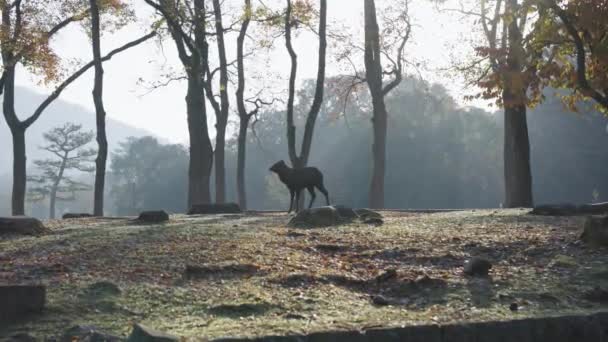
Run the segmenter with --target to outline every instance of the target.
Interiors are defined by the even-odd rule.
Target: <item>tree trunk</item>
[[[14,129],[11,127],[13,142],[13,177],[12,200],[12,215],[16,216],[25,215],[25,205],[26,183],[27,176],[26,171],[26,157],[25,134],[25,130],[18,127]]]
[[[533,206],[532,185],[532,180],[530,160],[530,147],[526,117],[526,106],[513,106],[505,108],[504,117],[504,165],[505,187],[505,207],[510,208],[524,207],[528,208]]]
[[[224,30],[222,22],[222,13],[220,0],[213,0],[213,4],[216,30],[216,39],[218,52],[220,75],[220,110],[217,114],[216,131],[215,161],[216,199],[216,203],[224,203],[226,199],[225,162],[225,142],[226,130],[229,112],[228,83],[228,66],[224,38]]]
[[[12,215],[16,216],[25,214],[25,205],[26,183],[27,176],[26,171],[26,158],[25,135],[26,128],[17,118],[14,106],[15,74],[15,66],[7,65],[5,60],[4,70],[3,105],[3,113],[12,135],[13,145],[13,176],[12,199],[11,205],[12,207]],[[3,54],[3,59],[10,59],[10,56]]]
[[[213,166],[213,149],[209,138],[206,112],[206,108],[204,100],[204,90],[200,80],[202,75],[199,65],[193,61],[193,66],[188,73],[188,86],[186,99],[187,107],[187,115],[190,145],[189,185],[188,200],[189,207],[196,204],[206,204],[211,202],[210,189],[210,182],[211,170]]]
[[[93,212],[94,216],[104,216],[104,200],[105,178],[108,149],[108,145],[105,126],[106,114],[103,102],[103,68],[101,59],[100,42],[100,25],[99,10],[97,4],[97,0],[90,0],[91,19],[92,29],[92,44],[95,67],[94,88],[92,94],[96,111],[96,124],[97,134],[96,138],[98,145],[98,154],[96,160],[96,167],[94,193],[94,208]]]
[[[527,106],[526,88],[524,86],[524,77],[522,71],[522,66],[525,55],[522,44],[522,35],[517,20],[511,20],[508,27],[508,37],[509,47],[507,59],[507,70],[504,77],[504,88],[502,96],[503,104],[505,108],[504,148],[505,201],[504,206],[508,208],[533,206],[532,185],[532,179],[530,161],[530,146],[526,116]],[[509,0],[506,4],[507,13],[514,14],[518,7],[518,0]]]
[[[238,83],[236,92],[237,108],[239,116],[239,131],[237,143],[237,196],[239,205],[243,211],[247,209],[246,180],[245,178],[247,137],[249,123],[251,116],[256,114],[258,109],[257,106],[254,112],[250,113],[247,110],[244,97],[245,89],[245,79],[244,50],[245,40],[252,15],[251,0],[244,0],[245,9],[243,20],[237,41],[237,65]]]
[[[372,176],[369,193],[369,198],[370,208],[375,209],[381,209],[385,207],[384,198],[385,177],[387,129],[387,112],[385,106],[384,99],[382,96],[374,102],[373,119],[373,142],[372,151],[373,157]]]
[[[373,155],[372,176],[369,193],[369,204],[371,208],[378,209],[384,208],[384,191],[386,156],[387,120],[387,113],[384,100],[380,43],[375,4],[374,0],[365,0],[364,5],[365,29],[365,62],[367,83],[369,87],[372,99],[373,109],[373,116],[372,120],[373,130],[373,142],[372,151]]]
[[[239,128],[237,158],[237,185],[238,203],[242,210],[246,210],[247,208],[246,181],[245,182],[246,168],[246,152],[247,134],[250,116],[246,115],[245,116],[241,116]]]

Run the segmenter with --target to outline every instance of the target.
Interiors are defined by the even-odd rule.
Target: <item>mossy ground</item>
[[[125,219],[85,219],[45,222],[53,232],[42,237],[0,239],[0,283],[42,283],[47,285],[48,300],[46,313],[0,329],[0,337],[24,331],[39,337],[59,336],[70,326],[78,324],[94,325],[114,334],[126,336],[135,321],[181,336],[197,338],[243,337],[435,323],[498,320],[598,311],[608,308],[584,299],[584,293],[594,287],[608,285],[608,250],[588,248],[578,241],[583,219],[578,217],[555,218],[530,216],[524,210],[479,210],[447,213],[425,214],[385,212],[385,225],[378,227],[358,223],[323,229],[292,229],[286,227],[287,214],[252,214],[197,217],[173,216],[169,223],[157,225],[136,225]],[[472,255],[486,256],[494,262],[490,278],[470,278],[462,274],[462,262]],[[184,278],[185,265],[210,267],[213,271],[196,277]],[[380,295],[393,305],[375,306],[373,298]],[[376,278],[390,268],[398,271],[395,277]],[[520,309],[515,312],[508,308],[516,302]]]

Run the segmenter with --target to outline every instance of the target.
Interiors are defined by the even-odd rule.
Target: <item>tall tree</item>
[[[76,181],[66,173],[72,170],[86,172],[93,172],[92,158],[97,152],[93,149],[83,148],[93,140],[93,132],[82,132],[82,126],[71,123],[68,123],[44,133],[44,138],[48,144],[40,148],[54,155],[53,159],[34,160],[34,164],[43,172],[36,176],[28,177],[28,181],[38,184],[29,190],[30,199],[37,200],[42,200],[49,196],[49,217],[54,220],[57,199],[66,201],[75,199],[75,192],[89,189],[88,185]],[[72,194],[67,198],[65,194]]]
[[[531,23],[530,16],[533,2],[525,1],[521,3],[517,0],[481,0],[476,3],[478,10],[466,11],[458,10],[467,15],[474,16],[477,23],[479,23],[483,31],[483,45],[476,47],[477,59],[471,64],[461,69],[474,83],[482,88],[483,92],[475,96],[493,100],[504,109],[504,140],[503,149],[505,198],[503,207],[533,207],[532,180],[527,114],[528,108],[533,106],[543,97],[534,88],[537,65],[537,52],[529,43],[531,39],[529,27]]]
[[[301,17],[312,11],[312,9],[306,1],[297,1],[287,0],[287,8],[284,25],[285,27],[285,44],[290,57],[291,65],[289,80],[288,98],[287,105],[287,127],[288,149],[289,156],[293,167],[297,168],[301,168],[307,165],[310,155],[316,120],[320,111],[323,101],[326,64],[327,44],[327,0],[320,0],[319,23],[318,31],[319,41],[319,50],[316,86],[313,101],[307,116],[305,126],[300,152],[298,155],[296,144],[296,129],[294,121],[294,108],[296,83],[298,63],[297,61],[298,57],[293,47],[292,40],[292,30],[301,23]]]
[[[101,58],[100,35],[100,16],[98,4],[98,0],[90,0],[91,24],[91,32],[93,55],[95,67],[94,86],[92,94],[96,112],[96,138],[98,146],[98,151],[96,161],[95,181],[94,192],[94,207],[93,214],[96,216],[103,216],[104,212],[104,195],[106,166],[108,151],[108,145],[106,133],[106,114],[103,102],[103,75],[104,73]]]
[[[205,83],[207,98],[211,104],[214,110],[216,118],[216,141],[214,155],[215,179],[215,189],[216,193],[215,200],[218,203],[224,203],[226,199],[226,181],[225,162],[226,130],[228,122],[229,108],[228,85],[228,66],[224,34],[225,30],[222,21],[222,6],[219,0],[213,0],[213,13],[215,24],[215,38],[217,46],[218,59],[219,63],[219,91],[220,103],[216,100],[212,85],[215,72],[210,70],[209,63],[207,57],[205,60],[207,79]]]
[[[50,46],[50,40],[71,23],[79,21],[86,17],[88,9],[82,7],[82,2],[73,0],[64,0],[51,3],[27,2],[19,0],[13,2],[1,1],[0,8],[2,19],[0,31],[0,46],[2,57],[3,71],[0,80],[0,89],[3,93],[3,114],[12,134],[13,146],[13,170],[12,215],[25,215],[26,173],[26,161],[25,132],[40,116],[49,105],[56,99],[66,87],[92,67],[94,63],[90,61],[60,83],[55,89],[35,110],[31,115],[24,120],[19,119],[15,107],[15,80],[17,67],[20,63],[36,74],[40,74],[49,82],[57,82],[61,76],[59,70],[60,58]],[[115,55],[152,37],[155,33],[151,33],[126,44],[112,51],[103,57],[102,61],[108,61]],[[59,15],[65,18],[56,22],[53,20]]]
[[[371,95],[373,110],[372,124],[373,128],[373,137],[372,156],[373,160],[372,173],[369,194],[369,204],[371,208],[384,208],[386,163],[386,148],[388,124],[388,116],[384,97],[392,91],[401,81],[403,76],[404,50],[406,44],[409,39],[411,31],[407,8],[408,2],[404,2],[405,10],[400,19],[405,23],[405,28],[396,41],[397,45],[396,57],[392,58],[382,45],[377,17],[375,0],[364,0],[365,57],[364,57],[366,73],[365,80],[368,85]],[[382,58],[383,54],[389,59],[392,65],[392,69],[387,71],[383,69]],[[394,77],[387,83],[383,84],[383,76],[388,74]]]
[[[188,127],[190,144],[189,182],[188,193],[188,205],[211,202],[210,189],[210,178],[213,165],[213,150],[208,130],[204,80],[206,71],[205,67],[207,63],[205,59],[208,54],[206,24],[207,20],[204,0],[185,1],[179,0],[146,0],[144,1],[162,15],[171,37],[174,42],[187,79],[187,91],[186,98]]]

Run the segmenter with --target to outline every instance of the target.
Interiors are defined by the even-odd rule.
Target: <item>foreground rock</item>
[[[141,324],[135,324],[132,332],[128,338],[126,342],[165,342],[180,341],[179,337],[161,332],[147,327]]]
[[[37,235],[45,233],[47,230],[39,219],[22,216],[15,216],[13,217],[0,217],[0,236],[3,235],[13,234],[20,235]]]
[[[46,294],[46,288],[43,286],[0,286],[0,322],[4,322],[15,321],[30,314],[39,313],[44,309]]]
[[[190,209],[187,214],[190,215],[196,215],[219,214],[235,214],[242,213],[242,211],[238,204],[234,203],[220,203],[218,204],[199,204],[193,205]]]
[[[159,211],[145,211],[141,213],[140,214],[137,220],[138,222],[145,223],[162,223],[168,221],[169,221],[169,216],[166,212],[162,210],[157,210]]]
[[[121,337],[116,336],[103,332],[98,328],[94,326],[79,325],[71,328],[66,331],[60,340],[60,342],[72,342],[76,341],[83,342],[115,342],[122,341]]]
[[[89,218],[93,217],[93,215],[88,213],[67,213],[62,216],[62,219],[74,219],[85,218]]]
[[[489,260],[479,257],[475,257],[471,259],[466,261],[464,265],[464,273],[471,276],[486,276],[489,274],[489,270],[492,268],[492,264]]]
[[[288,225],[292,227],[302,227],[313,228],[335,226],[344,223],[351,221],[350,220],[342,216],[337,208],[332,206],[327,206],[323,207],[313,208],[300,211],[296,216],[291,219]]]
[[[343,206],[325,206],[323,207],[313,208],[300,211],[297,215],[290,220],[289,226],[294,227],[307,227],[309,228],[334,226],[351,222],[357,220],[357,219],[366,224],[379,225],[383,225],[382,215],[368,209],[354,209]]]
[[[587,218],[584,224],[584,230],[581,236],[581,240],[588,244],[593,246],[597,246],[608,247],[608,216],[602,217],[592,217]]]

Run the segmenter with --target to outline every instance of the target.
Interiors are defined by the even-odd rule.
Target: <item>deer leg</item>
[[[311,196],[311,198],[308,209],[312,208],[313,202],[315,201],[316,195],[314,190],[314,186],[309,186],[307,188]]]

